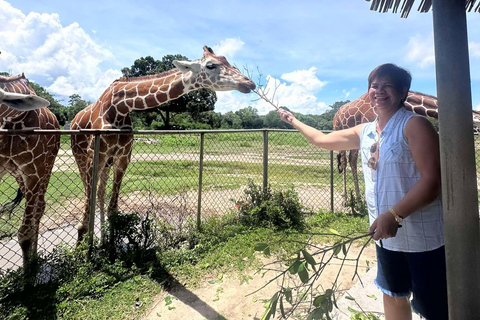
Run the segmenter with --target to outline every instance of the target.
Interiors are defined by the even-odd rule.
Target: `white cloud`
[[[325,81],[320,81],[316,76],[316,67],[312,67],[308,70],[299,70],[289,73],[283,74],[280,78],[292,83],[294,85],[304,86],[306,90],[311,91],[319,90],[328,83]]]
[[[282,75],[281,78],[292,83],[290,84],[274,78],[269,75],[266,78],[267,81],[265,91],[268,97],[275,105],[288,107],[290,110],[304,114],[320,114],[330,109],[325,102],[319,102],[313,92],[322,88],[326,83],[321,81],[315,76],[316,68],[311,68],[308,70],[301,70]],[[249,95],[242,95],[232,92],[217,92],[218,99],[215,111],[223,113],[230,111],[234,111],[251,106],[257,109],[260,115],[266,114],[275,108],[265,100],[258,100],[258,96],[254,93]]]
[[[418,34],[410,38],[409,42],[407,45],[407,50],[406,61],[416,63],[419,67],[423,69],[428,67],[434,65],[435,61],[434,48],[433,33],[427,36],[423,36]]]
[[[245,43],[241,40],[237,38],[228,38],[219,42],[221,43],[214,46],[213,45],[213,49],[216,55],[220,55],[225,56],[232,58],[233,58],[236,53],[241,50]]]
[[[59,14],[43,14],[32,12],[26,15],[3,0],[0,0],[0,38],[6,40],[2,42],[2,53],[0,57],[0,70],[5,70],[15,74],[24,72],[29,78],[42,77],[48,80],[47,88],[51,93],[63,96],[68,96],[74,93],[80,94],[84,99],[96,100],[113,80],[121,76],[121,72],[111,69],[104,72],[98,67],[101,62],[114,60],[113,54],[99,45],[76,23],[63,27],[60,22]]]

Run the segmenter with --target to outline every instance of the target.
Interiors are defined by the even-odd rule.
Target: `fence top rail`
[[[99,130],[93,129],[71,130],[44,130],[40,129],[18,130],[0,129],[0,135],[17,135],[22,134],[26,135],[37,134],[54,134],[67,135],[90,134],[146,134],[160,135],[165,134],[202,134],[206,133],[210,134],[229,133],[265,132],[299,132],[295,129],[276,129],[265,128],[261,129],[245,129],[211,130],[141,130],[119,129],[105,129]],[[324,132],[331,132],[331,130],[321,130]]]

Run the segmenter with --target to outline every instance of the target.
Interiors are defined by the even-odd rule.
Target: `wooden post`
[[[480,290],[479,253],[480,248],[477,179],[474,147],[471,91],[465,5],[465,0],[433,0],[433,15],[437,89],[439,109],[439,123],[443,205],[445,230],[449,319],[480,319],[480,307],[478,294]]]

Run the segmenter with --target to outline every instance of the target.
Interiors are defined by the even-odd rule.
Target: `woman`
[[[413,293],[412,308],[427,319],[436,320],[448,319],[443,223],[442,209],[440,195],[440,167],[438,135],[429,121],[425,118],[405,110],[404,105],[411,83],[411,76],[408,71],[393,64],[383,64],[374,69],[368,77],[369,98],[378,115],[374,122],[362,124],[355,127],[326,134],[300,122],[289,112],[282,109],[278,111],[280,118],[295,127],[314,145],[331,150],[341,150],[360,149],[365,183],[365,192],[370,222],[370,230],[376,243],[378,266],[376,285],[382,290],[385,315],[386,320],[398,320],[412,319],[409,295]]]

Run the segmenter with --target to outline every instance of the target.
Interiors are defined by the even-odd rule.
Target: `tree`
[[[68,107],[69,105],[68,112],[68,119],[69,121],[73,120],[73,119],[78,112],[86,108],[90,103],[82,99],[81,100],[81,96],[77,94],[72,94],[74,95],[69,96],[69,100]]]
[[[130,68],[126,67],[121,69],[123,76],[128,77],[135,77],[153,74],[164,71],[157,71],[161,68],[160,64],[162,63],[158,60],[156,60],[150,56],[146,56],[145,58],[141,57],[141,58],[135,60],[133,65]]]
[[[263,127],[263,121],[258,114],[258,110],[250,106],[249,107],[241,109],[234,113],[240,117],[242,123],[242,127],[245,129],[257,129]]]
[[[224,116],[221,123],[221,128],[228,129],[242,129],[242,120],[238,115],[231,111],[228,111]]]
[[[47,93],[46,89],[34,82],[29,82],[30,86],[33,88],[37,95],[45,99],[50,102],[49,108],[56,117],[62,127],[70,120],[68,117],[68,109],[64,106],[48,92]]]
[[[201,115],[204,112],[213,111],[217,97],[214,91],[206,89],[200,89],[188,93],[176,99],[161,105],[155,110],[150,109],[143,112],[136,112],[132,114],[133,122],[136,123],[143,122],[148,128],[156,118],[157,120],[157,114],[161,116],[164,126],[160,129],[167,129],[171,128],[170,121],[175,114],[187,112],[193,121],[199,122],[203,119]],[[188,60],[188,58],[179,54],[174,55],[165,55],[161,61],[149,56],[135,60],[134,64],[130,68],[126,67],[121,70],[124,76],[129,77],[134,77],[161,73],[169,70],[175,67],[173,63],[174,60]],[[152,117],[152,112],[156,116]],[[147,118],[151,118],[149,122]]]

